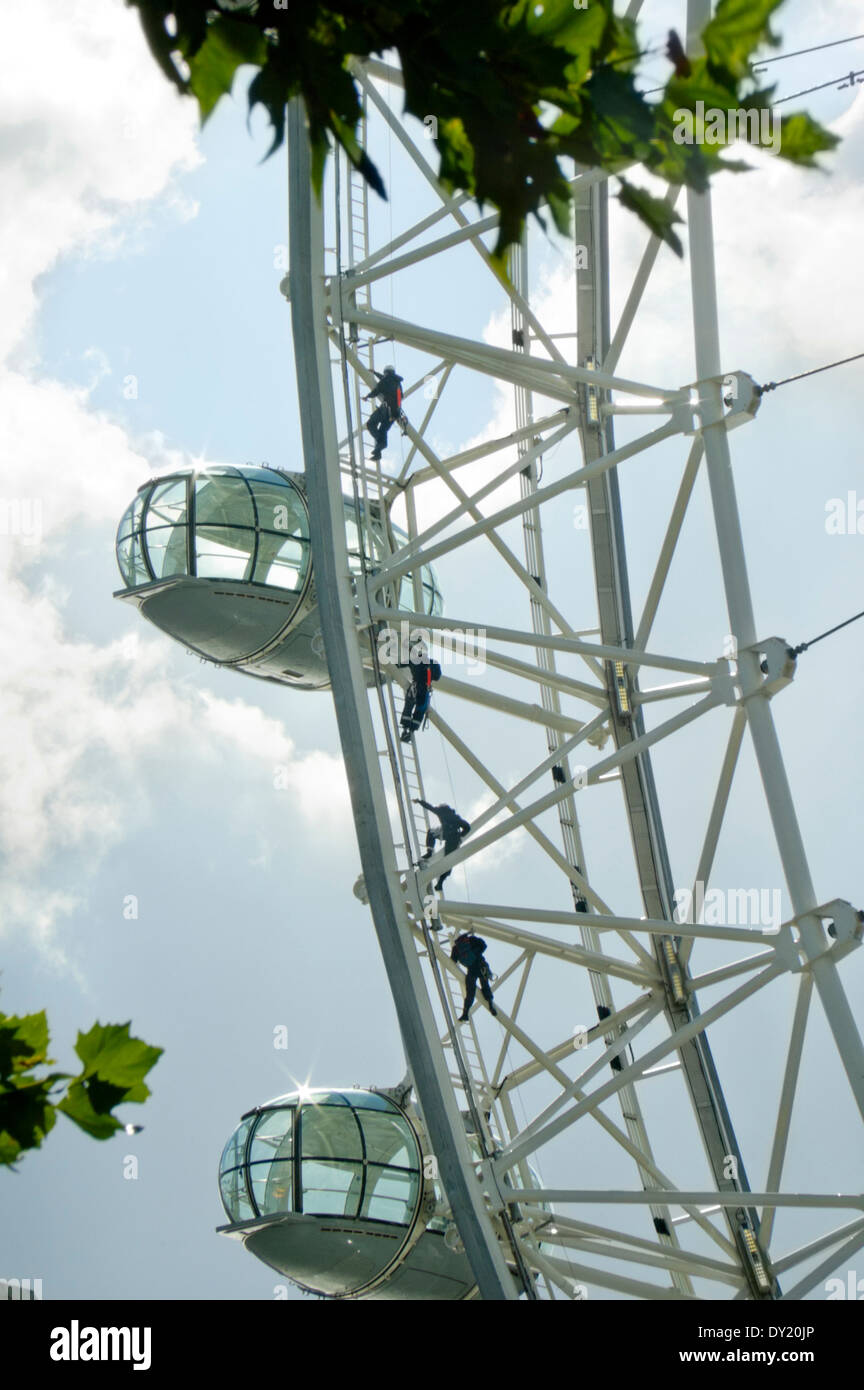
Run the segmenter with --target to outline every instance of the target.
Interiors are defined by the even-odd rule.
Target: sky
[[[202,664],[111,597],[121,585],[113,554],[116,524],[141,482],[192,461],[302,467],[289,312],[278,290],[287,238],[285,158],[262,161],[268,137],[260,117],[247,128],[243,93],[222,102],[205,130],[151,61],[135,16],[115,0],[30,1],[0,12],[0,293],[0,419],[3,715],[0,719],[0,1008],[19,1014],[46,1008],[58,1066],[73,1070],[76,1030],[131,1018],[133,1033],[163,1048],[146,1107],[126,1107],[143,1133],[98,1145],[62,1118],[42,1148],[4,1178],[2,1277],[42,1278],[45,1298],[272,1299],[278,1276],[213,1231],[224,1219],[215,1183],[220,1150],[243,1111],[298,1084],[394,1084],[405,1071],[395,1016],[369,915],[351,893],[360,866],[330,697],[266,686]],[[844,137],[825,174],[755,157],[753,172],[718,180],[714,197],[723,361],[767,383],[861,351],[862,103],[850,89],[815,94],[808,109]],[[802,642],[859,610],[862,536],[827,532],[826,507],[860,487],[860,363],[767,395],[756,421],[732,436],[735,476],[760,632]],[[852,627],[802,657],[794,685],[773,703],[818,895],[864,903],[859,828],[860,721],[850,696],[863,672],[860,628]],[[656,649],[717,658],[727,629],[703,484],[652,640]],[[676,874],[694,862],[723,747],[719,722],[659,750],[654,762]],[[710,1036],[745,1152],[765,1160],[760,1088],[752,1084],[752,1057],[776,1080],[785,1038],[785,998]],[[417,272],[381,294],[382,310],[503,343],[510,324],[466,253],[442,281]],[[692,379],[687,271],[664,251],[621,374],[675,385]],[[820,1024],[805,1070],[807,1116],[814,1127],[837,1123],[842,1152],[809,1153],[800,1182],[852,1182],[862,1156],[837,1063]],[[683,456],[679,440],[651,465],[621,473],[633,595],[644,593]],[[718,864],[718,882],[783,887],[748,757]],[[435,448],[457,447],[510,427],[510,394],[457,377],[431,428]],[[641,908],[622,862],[623,817],[601,788],[583,827],[593,883],[637,915]],[[492,623],[508,613],[509,593],[493,563],[469,571],[454,557],[438,566],[449,614]],[[861,23],[852,0],[789,1],[777,22],[786,52],[856,34]],[[477,901],[531,900],[533,881],[520,845],[482,856],[453,878]],[[551,573],[594,621],[588,542],[572,529],[567,503],[546,533]],[[532,232],[539,316],[556,332],[572,329],[573,280],[561,247]],[[862,63],[858,44],[777,64],[781,94],[816,85]],[[428,734],[429,794],[478,814],[484,794]],[[377,152],[393,198],[372,216],[383,237],[412,218],[416,188],[385,145]],[[619,308],[644,236],[632,217],[613,215],[613,305]],[[445,716],[491,760],[501,726],[454,700]],[[664,1159],[677,1153],[676,1102],[661,1079],[649,1107]],[[646,5],[645,34],[655,44],[678,19],[677,5]],[[599,1147],[584,1156],[586,1185],[619,1157]],[[862,968],[853,958],[845,976],[852,1003],[861,1009]],[[548,972],[548,1003],[567,1011],[560,981]],[[529,746],[517,743],[506,769],[515,777]],[[547,468],[576,467],[571,442]],[[430,488],[427,519],[443,504]],[[662,80],[661,56],[644,73]]]

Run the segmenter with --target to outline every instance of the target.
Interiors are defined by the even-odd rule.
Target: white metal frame
[[[348,263],[328,277],[322,248],[339,242],[341,209],[320,210],[310,196],[304,113],[295,103],[290,112],[291,294],[318,599],[369,900],[390,979],[409,1064],[449,1201],[484,1298],[583,1296],[585,1283],[625,1297],[686,1298],[731,1290],[736,1298],[800,1298],[864,1243],[864,1221],[856,1218],[780,1253],[772,1245],[777,1211],[864,1210],[861,1195],[781,1190],[813,986],[817,991],[858,1110],[864,1117],[864,1050],[837,967],[861,941],[861,921],[848,903],[816,901],[769,704],[795,673],[782,641],[758,638],[730,465],[728,431],[741,421],[742,404],[723,405],[709,194],[687,193],[696,380],[666,387],[620,378],[615,371],[650,277],[660,243],[650,237],[615,334],[609,332],[605,178],[594,170],[574,177],[578,231],[593,240],[593,278],[579,298],[578,363],[570,363],[531,307],[525,254],[515,256],[508,296],[523,342],[512,351],[382,314],[372,306],[373,288],[391,276],[470,244],[487,268],[495,217],[471,218],[466,201],[440,191],[423,153],[384,99],[378,84],[400,82],[396,70],[377,62],[354,66],[372,117],[382,120],[440,202],[380,249],[352,247]],[[693,882],[709,882],[745,732],[749,729],[794,913],[775,933],[673,922],[668,861],[649,750],[723,706],[731,710],[731,728]],[[489,790],[490,802],[457,852],[420,862],[424,821],[410,799],[423,780],[413,752],[396,743],[394,699],[366,686],[378,627],[393,620],[393,584],[413,574],[416,611],[398,616],[441,635],[484,627],[490,671],[524,683],[525,695],[445,678],[432,720],[453,752]],[[461,978],[430,926],[429,890],[437,876],[521,832],[563,876],[573,909],[438,900],[439,921],[452,932],[472,926],[513,953],[496,986],[497,1033],[453,1025]],[[800,975],[765,1184],[751,1192],[707,1041],[706,1028],[790,973]],[[709,480],[731,632],[738,636],[737,663],[646,650],[702,462]],[[408,399],[431,374],[441,383],[418,428],[409,427],[410,454],[398,478],[364,464],[359,404],[377,341],[390,340],[429,355],[429,372],[408,387]],[[691,441],[640,621],[631,622],[616,470],[680,435]],[[489,625],[480,612],[445,619],[420,612],[420,566],[487,542],[524,592],[532,627]],[[591,499],[600,631],[572,623],[545,584],[541,524],[548,504],[579,488]],[[590,881],[577,816],[592,789],[612,781],[625,793],[646,917],[621,916]],[[518,428],[506,436],[441,459],[425,437],[429,423],[454,370],[478,372],[514,385]],[[643,1086],[674,1070],[684,1082],[715,1186],[679,1185],[655,1160],[640,1106]],[[588,973],[601,1016],[578,1052],[564,1027],[541,1041],[518,1022],[537,960]],[[532,1161],[581,1120],[581,1146],[596,1126],[634,1161],[639,1190],[589,1190],[538,1183]],[[462,740],[450,720],[460,698],[546,733],[546,755],[511,787]],[[349,576],[342,496],[346,480],[385,511],[404,497],[410,538],[374,573]],[[592,1206],[648,1208],[655,1237],[588,1221]],[[579,437],[584,463],[542,483],[536,463],[551,446]],[[455,501],[445,517],[418,530],[416,498],[433,478],[446,484]],[[634,412],[667,417],[629,444],[613,445],[612,417]],[[500,455],[501,473],[471,494],[459,483],[459,470]],[[520,1125],[512,1103],[540,1078],[555,1094]],[[730,947],[729,961],[691,977],[692,951],[702,941]],[[604,731],[614,743],[574,784],[569,758],[601,743]],[[512,520],[522,521],[528,548],[523,562],[499,533]],[[689,0],[688,32],[697,35],[710,15],[710,0]],[[646,728],[643,712],[668,700],[687,702]],[[478,1165],[465,1140],[466,1105],[485,1157]],[[519,475],[520,500],[496,505],[494,492]],[[556,660],[576,657],[584,667],[583,679],[556,670]],[[700,1013],[695,990],[720,987],[724,993]],[[563,847],[552,841],[542,817],[557,812]],[[390,768],[397,815],[388,809],[382,772]],[[639,686],[653,671],[673,673],[669,684]],[[665,1020],[665,1037],[632,1045]],[[507,1072],[507,1042],[525,1058]],[[339,377],[354,384],[337,411]],[[516,993],[508,1008],[498,992],[509,980]],[[602,1108],[610,1099],[621,1104],[621,1123]],[[552,792],[535,784],[562,768]],[[612,986],[637,992],[616,1006]],[[793,1270],[801,1277],[788,1289],[777,1280]],[[568,712],[575,700],[588,707],[584,717]]]

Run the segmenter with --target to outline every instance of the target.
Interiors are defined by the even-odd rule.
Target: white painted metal
[[[776,1211],[864,1207],[861,1196],[782,1191],[812,987],[817,989],[857,1105],[864,1112],[864,1052],[837,967],[860,942],[860,928],[848,905],[816,902],[768,702],[781,684],[764,677],[731,474],[717,325],[709,195],[687,194],[697,383],[659,387],[616,375],[658,256],[657,240],[649,239],[614,337],[609,332],[605,183],[596,171],[575,176],[576,239],[593,249],[590,283],[580,284],[577,336],[549,332],[530,300],[526,251],[515,257],[513,283],[501,291],[515,335],[512,350],[379,311],[374,296],[392,279],[473,250],[485,275],[495,218],[472,218],[469,203],[440,191],[421,149],[382,94],[399,73],[376,61],[355,69],[369,107],[430,190],[413,226],[373,246],[367,209],[357,216],[356,177],[340,177],[351,201],[325,210],[333,239],[303,188],[304,135],[298,109],[292,111],[292,300],[310,496],[320,510],[311,534],[322,618],[370,903],[392,985],[408,1059],[453,1212],[484,1297],[539,1296],[581,1298],[585,1282],[623,1297],[799,1297],[864,1241],[859,1221],[773,1253]],[[775,931],[672,920],[673,885],[650,752],[728,706],[732,724],[692,884],[710,882],[746,728],[750,730],[794,912]],[[410,574],[414,609],[398,617],[465,651],[464,630],[484,628],[490,673],[483,684],[442,680],[431,718],[446,745],[489,795],[469,838],[452,854],[419,860],[427,821],[412,802],[424,789],[417,752],[394,738],[402,674],[379,662],[375,637],[394,618],[393,595]],[[790,973],[801,975],[764,1190],[751,1193],[705,1032]],[[703,460],[710,485],[730,626],[738,641],[738,663],[646,651]],[[693,437],[637,628],[631,618],[617,472],[636,458],[644,470],[683,436]],[[364,464],[360,398],[371,383],[372,352],[389,341],[429,362],[405,400],[433,378],[439,383],[397,475]],[[429,899],[437,875],[520,840],[559,877],[573,907]],[[444,392],[466,371],[514,387],[516,429],[441,458],[426,435]],[[579,826],[611,778],[623,793],[644,917],[620,910],[591,881]],[[569,496],[589,499],[600,631],[548,582],[541,529],[553,506]],[[424,614],[420,565],[455,557],[502,566],[524,600],[503,625],[480,612]],[[432,915],[452,935],[470,926],[508,953],[495,986],[498,1017],[490,1033],[478,1003],[464,1031],[453,1024],[463,986],[444,939],[429,929]],[[402,507],[409,540],[350,581],[338,480],[347,478],[368,507]],[[649,1142],[653,1101],[640,1088],[648,1080],[688,1101],[673,1112],[694,1153],[704,1144],[710,1186],[675,1180]],[[589,981],[599,1017],[574,1049],[570,1018],[548,1016],[543,1033],[523,1021],[552,963]],[[522,739],[537,735],[536,762],[515,779],[469,746],[456,729],[458,701],[485,710]],[[540,1181],[535,1170],[548,1153],[573,1176],[593,1134],[630,1162],[637,1190]],[[614,445],[612,419],[635,411],[664,413],[667,422],[630,443]],[[582,1219],[592,1204],[653,1222],[655,1238]],[[584,461],[541,483],[543,456],[579,434]],[[422,515],[423,488],[443,483],[455,502],[433,521]],[[339,243],[347,219],[349,253],[326,282],[320,247]],[[499,472],[468,492],[453,475],[494,458]],[[575,777],[571,761],[611,733],[614,747]],[[729,954],[689,977],[694,950],[710,945]],[[523,525],[525,564],[500,535],[510,521]],[[690,0],[689,31],[699,30],[710,12],[710,0]],[[639,687],[646,669],[680,673],[679,683]],[[334,399],[326,360],[335,345],[343,384]],[[782,1296],[775,1275],[794,1269],[799,1281]],[[520,500],[501,504],[501,489],[518,476]],[[643,720],[673,700],[682,706],[649,726]],[[392,772],[392,815],[386,805],[381,768]],[[695,989],[712,991],[711,1005],[700,1012]],[[621,1124],[602,1109],[609,1099],[621,1105]],[[584,663],[588,679],[571,676],[573,658]],[[368,692],[363,667],[377,675]],[[536,785],[552,774],[552,792]]]
[[[289,162],[291,193],[291,264],[295,277],[292,306],[296,342],[303,344],[297,360],[310,512],[311,539],[325,641],[358,828],[366,887],[394,991],[397,1010],[427,1128],[436,1148],[442,1178],[483,1296],[492,1299],[512,1299],[514,1290],[474,1174],[464,1134],[440,1054],[428,996],[421,980],[419,960],[398,928],[405,911],[399,899],[399,882],[368,706],[353,694],[364,687],[350,584],[342,495],[339,485],[334,413],[321,291],[324,243],[320,211],[311,195],[308,138],[303,109],[295,101],[289,111]]]

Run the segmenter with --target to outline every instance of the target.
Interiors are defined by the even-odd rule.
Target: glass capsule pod
[[[306,1090],[279,1097],[245,1115],[224,1148],[219,1171],[220,1196],[230,1223],[219,1232],[239,1240],[263,1262],[303,1289],[333,1298],[459,1300],[474,1294],[474,1279],[463,1251],[453,1249],[421,1140],[419,1126],[392,1100],[378,1092],[356,1089],[346,1091]]]
[[[199,470],[189,469],[145,483],[124,514],[117,532],[116,555],[124,586],[115,596],[135,604],[147,619],[205,659],[255,675],[305,688],[324,689],[329,683],[318,618],[310,543],[308,502],[302,475],[269,468],[214,466]],[[360,573],[364,545],[368,565],[381,565],[390,549],[382,516],[360,513],[353,499],[345,498],[345,521],[351,571]],[[424,613],[441,614],[443,606],[434,572],[426,566],[421,572]],[[414,612],[413,578],[409,574],[401,579],[397,606]],[[396,547],[408,541],[403,532],[390,527]]]

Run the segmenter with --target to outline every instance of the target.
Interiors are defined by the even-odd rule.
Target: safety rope
[[[455,806],[458,798],[455,790],[455,786],[448,756],[446,742],[440,729],[436,728],[439,739],[453,805]],[[465,886],[466,900],[470,902],[471,898],[467,866],[464,861],[460,866]]]
[[[777,382],[772,382],[756,387],[756,392],[760,396],[777,389],[781,386],[834,368],[864,358],[864,352],[826,365],[822,367],[795,375]]]

